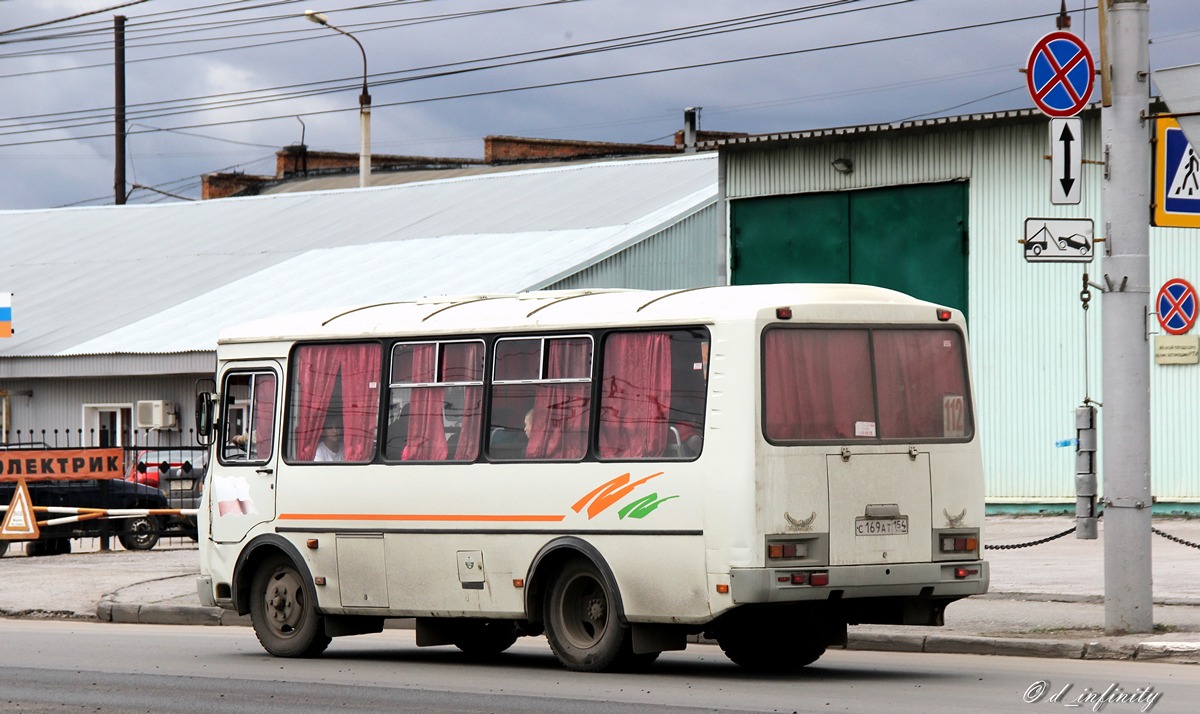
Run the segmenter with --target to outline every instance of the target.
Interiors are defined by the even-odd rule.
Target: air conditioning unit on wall
[[[174,429],[178,428],[176,408],[173,403],[163,400],[142,400],[136,402],[136,415],[137,429]]]

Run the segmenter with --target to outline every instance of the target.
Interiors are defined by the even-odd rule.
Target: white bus
[[[316,656],[335,636],[379,632],[387,618],[415,618],[417,645],[453,645],[474,656],[499,654],[522,635],[543,635],[564,667],[584,671],[638,668],[703,633],[740,666],[772,670],[798,668],[845,641],[848,623],[941,625],[947,603],[988,589],[988,566],[982,558],[983,478],[962,314],[882,288],[848,285],[767,285],[663,291],[555,291],[429,299],[314,312],[252,323],[221,333],[215,392],[199,394],[196,419],[214,446],[200,511],[201,602],[248,614],[264,649],[282,657]]]

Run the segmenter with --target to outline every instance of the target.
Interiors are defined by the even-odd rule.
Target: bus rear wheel
[[[264,649],[272,655],[282,657],[313,657],[324,651],[331,640],[325,632],[323,619],[317,612],[315,599],[311,597],[301,574],[290,560],[282,556],[276,556],[267,560],[255,573],[251,587],[250,613],[254,631]]]
[[[498,620],[465,620],[457,624],[457,632],[453,644],[464,653],[472,657],[486,658],[500,654],[512,646],[518,637],[516,625],[512,621]]]
[[[545,602],[545,633],[553,652],[563,666],[574,671],[596,672],[621,667],[623,653],[627,651],[630,635],[629,628],[621,624],[614,606],[615,599],[597,568],[589,562],[578,560],[567,563],[557,577]]]
[[[826,644],[819,628],[801,625],[808,618],[771,618],[760,612],[751,615],[732,613],[726,617],[716,634],[717,641],[722,650],[730,660],[742,667],[761,672],[792,672],[814,662],[826,652]]]

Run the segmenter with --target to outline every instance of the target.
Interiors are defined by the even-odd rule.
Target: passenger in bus
[[[316,449],[314,461],[324,462],[344,461],[344,456],[341,424],[334,422],[327,422],[322,430],[321,439]]]
[[[408,441],[411,402],[404,404],[394,418],[389,422],[386,433],[387,439],[385,446],[385,456],[389,459],[400,460]]]

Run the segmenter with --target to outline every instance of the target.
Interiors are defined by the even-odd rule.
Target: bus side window
[[[386,427],[384,457],[394,461],[475,461],[479,452],[479,435],[482,419],[484,343],[481,339],[439,342],[399,343],[392,348],[389,390],[389,421]]]
[[[605,339],[599,415],[600,421],[598,455],[601,459],[690,459],[699,455],[702,444],[705,390],[705,367],[701,345],[706,344],[704,334],[697,331],[678,330],[667,332],[623,332],[611,334]]]
[[[277,394],[276,375],[270,372],[240,372],[227,375],[223,390],[223,410],[221,425],[220,458],[227,463],[262,463],[271,457],[274,444],[275,409]]]
[[[588,336],[504,338],[497,341],[493,371],[492,409],[489,418],[488,457],[493,460],[578,461],[586,455],[591,414],[592,339]]]
[[[327,425],[340,425],[342,430],[340,462],[365,463],[374,459],[379,409],[379,379],[381,374],[382,346],[377,343],[340,343],[297,346],[292,357],[287,452],[291,460],[304,463],[317,462],[318,448]]]

